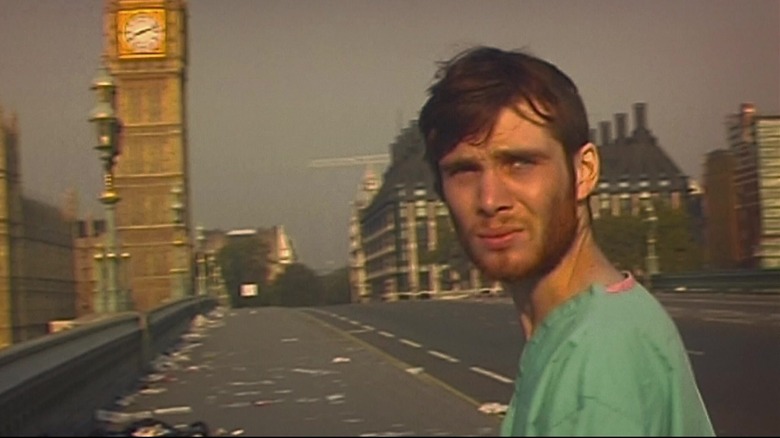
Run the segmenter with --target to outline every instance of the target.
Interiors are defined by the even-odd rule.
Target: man
[[[597,148],[588,140],[589,128],[584,106],[574,82],[550,63],[523,53],[480,47],[462,53],[443,65],[420,113],[419,126],[426,144],[426,157],[435,174],[437,190],[449,208],[461,243],[473,261],[488,277],[500,280],[512,297],[527,340],[520,362],[514,394],[502,426],[501,435],[714,435],[678,330],[660,305],[629,273],[618,271],[603,254],[593,237],[588,199],[599,179],[600,162]]]

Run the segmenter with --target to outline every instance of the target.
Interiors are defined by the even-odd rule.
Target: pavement
[[[104,434],[119,431],[141,418],[153,418],[170,426],[182,427],[198,422],[205,423],[211,436],[492,436],[498,435],[500,416],[482,412],[478,403],[417,368],[412,367],[313,316],[309,310],[289,308],[257,308],[253,309],[218,309],[205,317],[198,317],[177,347],[155,361],[152,372],[141,379],[136,388],[121,397],[116,404],[96,413]]]

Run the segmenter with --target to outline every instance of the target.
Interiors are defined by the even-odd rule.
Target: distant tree
[[[667,273],[694,271],[700,270],[703,265],[703,252],[695,237],[695,224],[690,214],[684,209],[675,209],[659,201],[654,206],[657,219],[656,226],[656,253],[660,271]],[[647,240],[650,226],[645,216],[616,216],[606,215],[594,220],[593,227],[596,240],[609,259],[620,269],[629,270],[635,273],[644,274],[646,270]]]
[[[641,217],[633,216],[616,216],[606,215],[594,220],[593,227],[595,239],[605,254],[618,269],[631,271],[635,273],[644,271],[645,263],[644,259],[647,228]]]
[[[260,237],[256,236],[244,236],[230,239],[226,245],[222,247],[217,256],[217,261],[221,268],[223,277],[227,288],[232,307],[258,306],[262,304],[262,296],[267,286],[265,282],[268,271],[267,259],[269,252],[269,246]],[[242,284],[257,284],[259,295],[253,298],[244,298],[240,296],[240,289]]]
[[[657,252],[661,272],[674,273],[698,271],[703,268],[704,253],[702,245],[697,242],[694,226],[696,226],[693,217],[684,209],[674,209],[661,203],[656,209],[658,218],[657,229]]]
[[[350,303],[351,299],[349,279],[349,267],[342,267],[327,274],[321,277],[324,295],[322,302],[324,304],[341,304]]]
[[[300,263],[296,263],[288,266],[284,272],[276,280],[272,285],[269,292],[274,303],[279,305],[291,307],[304,306],[315,306],[323,303],[323,288],[321,278],[311,269],[304,264]]]

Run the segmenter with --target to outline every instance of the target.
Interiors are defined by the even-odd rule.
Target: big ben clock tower
[[[122,125],[120,150],[115,169],[114,189],[121,200],[116,207],[118,237],[123,251],[130,254],[129,281],[136,310],[150,310],[169,298],[177,299],[191,291],[191,257],[189,205],[189,189],[186,114],[187,25],[186,0],[106,0],[104,16],[104,58],[117,84],[116,110]]]

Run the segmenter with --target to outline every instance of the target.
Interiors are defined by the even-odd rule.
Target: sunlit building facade
[[[48,334],[52,321],[69,320],[75,317],[76,290],[75,285],[72,234],[72,217],[68,216],[65,208],[51,205],[23,195],[20,160],[19,125],[15,113],[7,119],[0,108],[0,348]]]
[[[732,151],[724,149],[718,149],[707,154],[704,166],[704,202],[707,265],[713,269],[732,269],[738,267],[740,256],[738,237],[738,226],[736,216],[736,193],[734,185],[735,167],[735,160]]]
[[[391,163],[385,173],[380,187],[371,197],[370,202],[356,211],[355,221],[359,219],[360,236],[353,236],[351,252],[355,269],[353,276],[353,286],[365,297],[375,300],[418,296],[422,292],[434,294],[442,290],[480,287],[484,280],[469,262],[459,266],[444,257],[437,257],[441,227],[451,227],[448,211],[434,190],[433,178],[424,158],[424,145],[415,121],[411,121],[398,135],[390,147]]]
[[[733,114],[727,117],[727,126],[729,149],[734,156],[735,164],[733,184],[736,195],[736,203],[735,208],[738,233],[738,246],[737,253],[739,267],[761,269],[780,268],[780,115],[761,115],[757,113],[755,106],[749,103],[743,103],[738,114]]]

